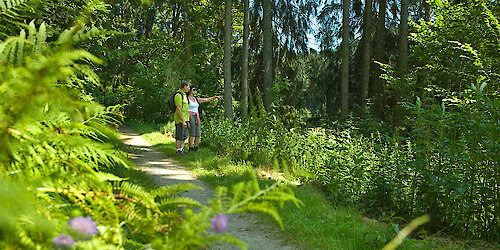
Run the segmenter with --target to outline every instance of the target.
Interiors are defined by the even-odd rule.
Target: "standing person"
[[[176,107],[176,110],[174,114],[174,119],[176,130],[175,138],[176,140],[176,153],[181,156],[185,156],[184,147],[185,140],[187,139],[187,129],[189,125],[188,123],[189,117],[188,104],[187,93],[190,89],[190,81],[182,80],[181,85],[179,90],[180,94],[176,94],[174,98],[174,102]]]
[[[187,95],[188,95],[189,127],[189,137],[188,141],[189,145],[189,151],[194,151],[198,150],[201,134],[201,127],[199,115],[199,103],[209,102],[215,99],[221,99],[221,96],[215,96],[208,98],[199,98],[195,97],[197,90],[195,86],[191,85],[190,89]],[[192,146],[194,141],[194,147]]]

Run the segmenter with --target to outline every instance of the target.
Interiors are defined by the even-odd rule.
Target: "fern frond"
[[[232,191],[233,195],[232,204],[233,206],[245,198],[245,194],[244,191],[245,187],[245,183],[243,182],[241,182],[234,185],[233,184]]]
[[[67,51],[63,52],[60,56],[57,56],[61,65],[63,66],[74,65],[76,60],[87,60],[91,62],[100,64],[102,61],[101,59],[95,56],[89,52],[84,50],[73,50],[71,51]]]
[[[37,54],[41,54],[46,46],[45,22],[41,24],[39,33],[36,31],[36,27],[33,19],[28,26],[27,24],[28,33],[28,37],[26,37],[26,30],[24,29],[21,30],[19,36],[15,37],[10,37],[0,44],[0,63],[11,63],[17,65],[22,65],[24,62],[24,56],[32,53]]]
[[[284,229],[283,222],[282,222],[278,212],[275,207],[271,204],[267,202],[261,202],[257,203],[251,202],[245,207],[247,211],[252,211],[265,213],[270,215],[277,221],[280,226],[282,230]]]
[[[17,65],[21,65],[24,58],[24,46],[26,39],[26,33],[24,29],[20,31],[20,34],[17,46],[17,61],[16,59]]]
[[[95,37],[106,36],[104,35],[120,34],[117,32],[108,30],[98,29],[94,27],[93,28],[87,31],[82,31],[78,32],[74,35],[73,36],[73,42],[76,43],[90,39]]]
[[[161,206],[170,207],[175,207],[194,206],[198,207],[202,205],[197,201],[190,198],[184,197],[177,197],[173,198],[165,198],[161,199],[159,203]]]
[[[239,240],[235,237],[227,234],[223,236],[215,235],[211,235],[207,237],[209,241],[214,242],[226,242],[240,247],[240,249],[245,250],[247,249],[247,245],[246,243]],[[212,244],[208,244],[208,247],[211,247]]]
[[[46,31],[46,27],[45,22],[41,22],[43,23],[40,25],[38,33],[36,34],[37,38],[37,40],[35,46],[35,53],[40,54],[41,54],[45,51],[46,45],[47,47],[46,40],[47,36]]]
[[[89,65],[81,64],[74,64],[73,66],[75,70],[79,73],[83,74],[83,75],[85,78],[86,82],[88,82],[97,86],[101,86],[99,77]],[[80,87],[85,87],[81,85]]]
[[[32,44],[34,45],[36,42],[36,33],[37,33],[34,21],[33,19],[29,24],[28,27],[28,41]]]
[[[17,16],[17,14],[15,11],[20,7],[26,5],[24,4],[30,0],[0,0],[0,15],[4,15],[8,17],[13,18]]]

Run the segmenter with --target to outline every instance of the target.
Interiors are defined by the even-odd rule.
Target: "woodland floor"
[[[196,200],[202,204],[207,205],[207,200],[212,197],[214,191],[209,187],[199,180],[185,167],[175,160],[158,151],[138,134],[129,128],[125,127],[120,127],[121,138],[123,142],[130,150],[129,156],[140,169],[148,174],[158,186],[162,186],[183,183],[191,183],[203,189],[194,189],[187,191],[182,195]],[[228,232],[240,240],[246,243],[249,249],[262,250],[273,249],[299,249],[298,247],[285,244],[279,239],[284,237],[278,227],[264,223],[258,220],[255,214],[244,213],[246,214],[233,214],[229,215],[229,223]],[[238,246],[222,243],[218,243],[211,249],[238,249]]]

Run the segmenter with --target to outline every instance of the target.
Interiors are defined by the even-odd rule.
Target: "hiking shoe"
[[[176,153],[177,155],[182,157],[188,155],[183,151],[185,150],[180,150],[182,151],[177,151]]]

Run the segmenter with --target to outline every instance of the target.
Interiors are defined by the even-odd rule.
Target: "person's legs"
[[[200,141],[200,136],[196,136],[195,138],[194,136],[194,146],[196,149],[199,145]]]
[[[179,155],[183,156],[185,155],[184,150],[183,151],[185,141],[187,138],[187,129],[182,127],[182,124],[180,123],[175,125],[176,127],[176,133],[175,137],[176,141],[176,151]]]
[[[195,141],[195,137],[190,135],[189,134],[188,143],[190,150],[193,146],[193,141]],[[195,145],[196,147],[196,142]]]
[[[183,149],[183,145],[185,143],[181,140],[176,140],[176,147],[177,151],[181,150]]]
[[[200,142],[201,130],[201,125],[200,123],[193,125],[194,146],[193,150],[196,151],[198,148]]]
[[[189,125],[189,130],[188,128],[189,133],[189,137],[188,141],[189,147],[189,151],[192,151],[193,149],[193,142],[195,138],[196,134],[195,136],[196,115],[192,114],[190,114]]]

